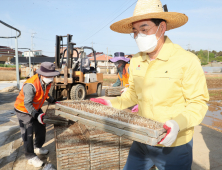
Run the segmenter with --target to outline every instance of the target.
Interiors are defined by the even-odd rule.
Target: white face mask
[[[153,52],[157,45],[157,43],[162,35],[162,33],[158,40],[157,41],[156,34],[159,28],[159,25],[158,28],[155,34],[148,35],[142,34],[143,35],[139,34],[138,33],[138,37],[135,39],[138,47],[141,52],[144,52],[149,53]]]
[[[43,81],[46,83],[44,84],[48,84],[52,82],[53,82],[53,78],[54,80],[53,76],[52,78],[43,78]]]

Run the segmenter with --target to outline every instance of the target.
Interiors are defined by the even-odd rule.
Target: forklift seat
[[[94,67],[90,67],[89,73],[96,73],[96,71]]]

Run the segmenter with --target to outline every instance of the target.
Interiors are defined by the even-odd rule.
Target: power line
[[[117,10],[113,11],[112,16],[112,18],[114,14],[115,14],[122,9],[122,7],[126,5],[129,1],[130,1],[132,0],[127,0],[122,4],[118,6],[120,7],[115,9]],[[109,18],[105,18],[103,21],[96,25],[103,25],[105,21],[106,22],[108,19]],[[91,28],[93,29],[96,27]]]
[[[81,43],[85,42],[87,40],[95,35],[103,29],[113,21],[121,15],[132,6],[138,1],[136,1],[132,4],[126,9],[116,17],[103,27],[91,36],[90,37],[86,39],[82,42]]]

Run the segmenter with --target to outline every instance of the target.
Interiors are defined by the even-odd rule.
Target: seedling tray
[[[56,108],[55,114],[57,114],[58,116],[59,111],[82,118],[86,120],[88,120],[102,124],[112,127],[135,133],[136,134],[146,136],[153,138],[158,138],[166,131],[163,127],[162,123],[147,119],[134,114],[119,110],[106,106],[98,104],[97,103],[98,107],[102,107],[103,108],[103,112],[116,112],[117,110],[117,114],[111,115],[107,115],[101,116],[97,114],[91,113],[85,108],[86,107],[81,108],[88,111],[79,110],[72,107],[76,105],[74,104],[79,104],[80,101],[76,101],[72,102],[63,102],[60,104],[56,104],[55,110]],[[129,121],[132,120],[139,124],[137,125],[131,123],[133,122],[125,122],[121,121],[121,116],[123,113],[125,117],[129,117]],[[83,106],[89,105],[93,105],[95,103],[88,101],[81,101],[82,102],[84,103]],[[140,126],[141,122],[142,120],[142,126]],[[148,124],[148,125],[144,124],[144,122]],[[143,126],[147,126],[148,127],[143,127]],[[112,117],[113,115],[113,118],[109,118]],[[120,120],[115,120],[118,119]]]

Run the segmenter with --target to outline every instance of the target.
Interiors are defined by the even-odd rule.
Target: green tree
[[[219,62],[222,62],[222,56],[218,56],[220,57],[216,57],[215,60]]]
[[[200,50],[197,55],[198,57],[201,61],[201,63],[207,63],[207,56],[208,58],[207,54],[208,56],[208,51],[206,50]]]
[[[211,52],[210,54],[209,52],[209,62],[216,60],[215,58],[215,54]]]
[[[217,56],[222,56],[222,51],[219,51],[217,54]]]

